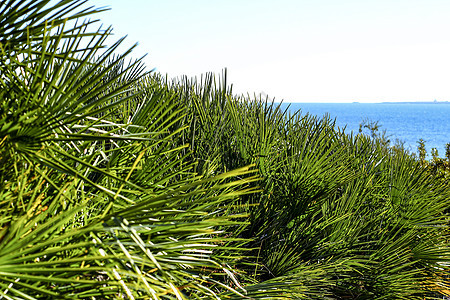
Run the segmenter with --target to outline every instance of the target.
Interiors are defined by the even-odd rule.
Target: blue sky
[[[334,0],[208,0],[94,0],[89,2],[99,7],[108,6],[111,10],[98,16],[105,25],[112,25],[117,38],[128,34],[125,47],[139,42],[134,57],[148,53],[145,61],[148,68],[173,77],[184,75],[195,76],[208,72],[220,73],[226,67],[235,93],[264,93],[278,100],[293,102],[347,102],[416,101],[450,101],[450,0],[360,0],[356,1]]]

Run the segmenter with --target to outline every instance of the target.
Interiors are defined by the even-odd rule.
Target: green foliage
[[[111,30],[92,30],[93,21],[80,22],[80,18],[99,12],[94,8],[82,9],[83,1],[34,1],[10,0],[0,4],[0,162],[0,296],[8,299],[75,298],[104,299],[127,298],[177,299],[198,298],[238,299],[287,298],[312,299],[420,299],[449,295],[449,183],[425,164],[399,147],[391,148],[385,134],[378,134],[379,124],[367,121],[359,134],[349,135],[335,127],[334,120],[297,113],[293,115],[267,99],[252,99],[234,96],[224,73],[220,78],[209,74],[199,79],[168,79],[156,74],[147,74],[140,60],[128,61],[129,51],[122,55],[114,54],[121,40],[107,48],[104,44]],[[372,136],[362,134],[366,128]]]
[[[422,139],[421,138],[418,142],[418,150],[419,154],[419,158],[423,163],[425,160],[426,154],[425,141]]]
[[[385,130],[380,133],[379,131],[381,127],[381,126],[378,121],[374,121],[367,118],[363,120],[361,124],[360,122],[359,129],[359,133],[363,133],[365,131],[362,129],[366,129],[370,132],[370,136],[375,139],[376,138],[378,138],[386,142],[388,145],[390,141],[387,139]]]
[[[425,147],[425,142],[422,138],[418,141],[419,147],[418,145],[419,158],[423,166],[428,170],[429,174],[437,180],[442,180],[447,183],[449,182],[450,178],[450,161],[449,157],[441,158],[440,159],[438,151],[435,147],[431,149],[431,160],[426,160],[427,153]],[[446,144],[446,155],[450,154],[450,144]]]
[[[446,146],[446,154],[445,154],[448,161],[450,162],[450,143],[447,143]]]
[[[225,228],[241,225],[244,216],[225,214],[228,208],[238,197],[255,191],[247,185],[256,180],[248,166],[214,176],[199,176],[194,173],[195,163],[186,158],[186,144],[178,145],[172,142],[182,129],[172,130],[172,125],[183,118],[183,112],[162,89],[142,93],[137,89],[146,74],[140,60],[126,62],[126,57],[131,50],[120,56],[114,54],[121,40],[103,51],[110,30],[91,30],[93,22],[69,23],[99,11],[93,8],[81,9],[82,1],[11,1],[0,3],[1,40],[0,79],[1,116],[0,127],[0,177],[0,295],[8,299],[67,298],[159,298],[214,297],[225,290],[240,293],[227,283],[236,281],[234,269],[226,265],[241,255],[242,250],[229,248],[226,243],[237,239],[224,233]],[[223,252],[228,254],[226,262],[221,256]]]
[[[256,165],[262,177],[260,193],[241,197],[241,208],[250,214],[248,225],[237,229],[240,237],[252,240],[244,246],[251,249],[238,267],[246,272],[248,296],[280,296],[283,291],[285,296],[303,298],[393,298],[416,299],[448,292],[447,262],[449,257],[448,236],[448,220],[449,192],[448,183],[437,180],[416,160],[401,148],[391,148],[384,137],[362,135],[350,136],[336,128],[333,121],[325,117],[321,119],[302,114],[290,115],[278,106],[263,100],[235,97],[224,87],[225,76],[218,80],[210,75],[198,82],[184,78],[170,83],[157,75],[152,80],[166,87],[187,111],[186,117],[181,124],[189,126],[182,139],[189,140],[202,172],[207,172],[210,165],[214,164],[225,170],[252,163]],[[254,289],[264,289],[263,294]]]

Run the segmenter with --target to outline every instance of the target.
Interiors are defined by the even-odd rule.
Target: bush
[[[171,81],[157,74],[147,74],[140,60],[128,61],[129,51],[116,57],[115,51],[120,41],[100,54],[110,31],[91,30],[93,22],[75,23],[70,22],[98,12],[95,8],[81,9],[81,2],[68,0],[58,2],[11,0],[0,4],[0,95],[1,99],[0,144],[1,175],[0,204],[0,295],[14,299],[57,298],[178,298],[357,298],[420,299],[448,294],[449,251],[448,212],[450,193],[448,182],[437,177],[422,163],[401,148],[391,149],[383,136],[346,135],[327,117],[321,119],[299,113],[292,115],[267,100],[234,96],[226,81],[226,74],[219,78],[209,74],[198,81],[185,78]]]

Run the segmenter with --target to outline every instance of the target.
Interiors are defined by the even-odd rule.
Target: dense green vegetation
[[[96,29],[95,22],[82,20],[100,11],[94,8],[83,9],[84,1],[8,0],[0,3],[0,296],[6,299],[78,298],[97,299],[177,299],[200,298],[233,299],[249,298],[348,299],[431,299],[449,295],[449,220],[450,194],[449,182],[418,158],[397,147],[389,147],[384,139],[361,134],[350,136],[334,126],[333,120],[298,114],[292,115],[266,100],[234,96],[224,74],[219,78],[209,75],[197,81],[185,78],[172,80],[145,71],[141,61],[128,59],[129,53],[115,54],[120,41],[105,49],[111,29]]]

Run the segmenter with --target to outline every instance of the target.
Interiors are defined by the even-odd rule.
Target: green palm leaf
[[[121,41],[101,53],[110,30],[90,30],[92,21],[76,24],[68,22],[99,11],[95,9],[81,9],[82,1],[62,1],[52,5],[49,1],[38,1],[30,6],[28,1],[9,1],[1,10],[3,25],[1,71],[1,169],[0,294],[7,298],[115,298],[125,294],[131,299],[146,296],[156,298],[184,298],[190,295],[216,295],[224,289],[235,290],[221,282],[225,277],[236,282],[233,272],[215,253],[220,250],[235,251],[225,244],[235,238],[225,236],[224,229],[242,224],[242,215],[229,216],[225,213],[229,204],[241,195],[256,192],[249,184],[256,181],[248,167],[210,178],[195,175],[184,146],[172,142],[184,128],[173,128],[184,116],[172,97],[162,89],[149,93],[136,91],[145,74],[140,60],[126,64],[125,59],[131,50],[120,56],[114,54]],[[81,12],[68,15],[79,7]]]

